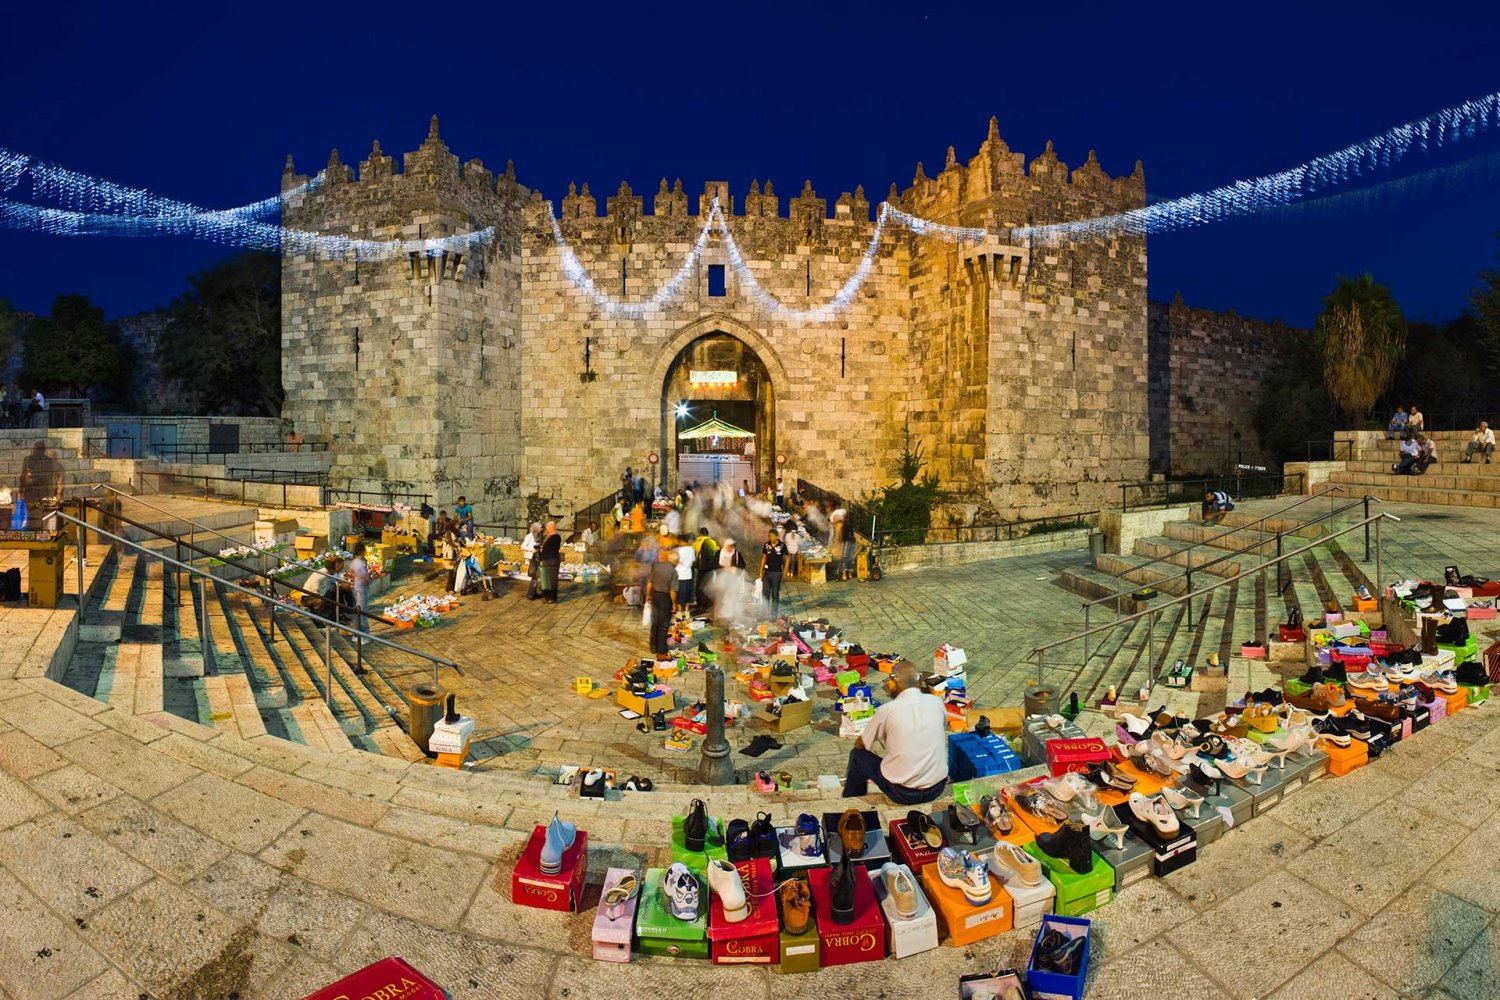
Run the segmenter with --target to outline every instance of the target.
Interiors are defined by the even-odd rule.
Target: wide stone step
[[[1241,544],[1245,544],[1262,534],[1274,535],[1279,532],[1298,534],[1307,537],[1315,537],[1323,533],[1323,528],[1310,520],[1328,508],[1311,501],[1296,510],[1310,510],[1306,517],[1283,516],[1266,518],[1250,512],[1231,511],[1209,516],[1206,520],[1199,507],[1191,508],[1189,515],[1190,521],[1217,528],[1218,533],[1225,533],[1237,528],[1246,530],[1228,535],[1230,539],[1243,537]],[[1336,504],[1343,502],[1335,495],[1331,500]]]
[[[254,691],[257,705],[269,709],[286,707],[288,701],[286,689],[276,664],[269,654],[256,627],[249,620],[249,613],[243,597],[228,595],[216,585],[221,607],[227,618],[229,636],[244,665],[246,674]]]
[[[1500,478],[1467,473],[1459,474],[1444,474],[1436,471],[1436,467],[1419,476],[1399,475],[1391,472],[1389,465],[1381,472],[1355,472],[1347,471],[1334,473],[1332,477],[1337,482],[1360,487],[1362,492],[1372,492],[1376,487],[1418,485],[1428,490],[1444,490],[1467,491],[1478,493],[1500,493]],[[1463,470],[1469,467],[1459,466]]]
[[[1169,565],[1182,570],[1190,569],[1215,576],[1227,578],[1238,575],[1241,570],[1241,563],[1235,558],[1224,558],[1224,554],[1217,551],[1187,550],[1167,539],[1138,538],[1134,544],[1134,554],[1145,559],[1159,560],[1156,565],[1164,568]]]
[[[1123,590],[1130,585],[1149,586],[1174,596],[1180,596],[1187,592],[1185,580],[1178,576],[1175,567],[1168,568],[1159,564],[1152,566],[1142,566],[1135,557],[1119,556],[1106,553],[1097,558],[1097,570],[1120,579],[1119,589]]]

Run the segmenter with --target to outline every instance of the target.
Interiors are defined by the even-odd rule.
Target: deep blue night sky
[[[1078,3],[1059,5],[946,3],[605,5],[397,4],[238,5],[222,12],[215,4],[15,5],[3,15],[8,41],[0,65],[0,144],[92,174],[214,207],[242,204],[275,192],[286,153],[312,174],[336,145],[347,163],[363,159],[375,138],[393,155],[416,149],[434,112],[459,158],[480,157],[495,171],[514,158],[519,179],[556,200],[571,180],[588,181],[601,202],[624,179],[648,195],[663,174],[698,193],[705,179],[727,179],[738,197],[753,178],[771,179],[785,199],[807,178],[829,200],[861,183],[877,202],[893,180],[908,185],[919,159],[934,176],[949,144],[971,157],[994,114],[1010,147],[1035,156],[1048,138],[1071,167],[1095,148],[1107,173],[1128,173],[1141,158],[1153,197],[1180,194],[1283,168],[1452,104],[1500,89],[1500,4],[1308,3],[1247,5]],[[1331,217],[1299,211],[1151,239],[1151,295],[1164,300],[1180,289],[1191,304],[1307,324],[1337,274],[1369,271],[1390,285],[1411,318],[1445,318],[1461,309],[1480,269],[1494,264],[1500,193],[1494,170],[1466,184],[1377,199]],[[57,292],[86,292],[113,316],[168,303],[189,273],[226,254],[225,248],[169,239],[60,238],[0,230],[0,294],[21,309],[45,311]],[[1464,146],[1466,154],[1500,151],[1500,133]]]

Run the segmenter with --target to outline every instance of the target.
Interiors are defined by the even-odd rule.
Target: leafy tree
[[[280,379],[280,259],[273,253],[256,251],[240,254],[189,278],[191,288],[170,306],[170,320],[159,343],[164,373],[179,379],[200,397],[205,410],[222,413],[279,414],[283,394]]]
[[[0,298],[0,368],[4,365],[5,361],[9,358],[13,347],[15,334],[20,322],[7,298]]]
[[[1340,276],[1338,287],[1324,299],[1325,308],[1317,323],[1318,333],[1323,342],[1324,382],[1331,398],[1345,419],[1354,424],[1362,423],[1377,400],[1388,386],[1405,351],[1406,323],[1388,288],[1375,282],[1371,275],[1366,274],[1352,279]]]
[[[1281,461],[1298,461],[1307,459],[1306,445],[1310,440],[1330,441],[1337,424],[1335,408],[1321,376],[1324,368],[1324,346],[1320,337],[1315,335],[1288,338],[1279,355],[1263,375],[1260,401],[1253,418],[1256,431],[1263,446]]]
[[[1480,284],[1472,294],[1471,305],[1480,329],[1487,356],[1487,367],[1492,376],[1500,376],[1500,266],[1480,272]],[[1500,231],[1497,231],[1497,259],[1500,259]]]
[[[935,474],[922,475],[923,462],[921,445],[912,446],[908,424],[903,430],[903,451],[897,463],[898,482],[880,489],[865,498],[864,502],[869,511],[877,517],[881,527],[891,533],[888,537],[893,545],[922,544],[931,525],[933,507],[943,497],[938,478]]]
[[[50,316],[35,319],[26,328],[24,345],[22,378],[25,388],[40,387],[54,391],[65,386],[83,392],[96,385],[114,386],[120,370],[119,352],[109,338],[102,310],[82,295],[59,295],[54,301]]]

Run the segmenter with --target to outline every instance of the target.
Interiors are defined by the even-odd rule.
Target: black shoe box
[[[860,812],[865,826],[865,844],[863,853],[852,860],[869,870],[876,870],[893,857],[880,823],[879,814],[872,809]],[[823,814],[823,828],[826,832],[825,847],[830,865],[838,863],[843,856],[843,845],[838,830],[838,825],[844,813],[827,812]]]
[[[1419,707],[1415,709],[1401,708],[1402,717],[1411,720],[1411,729],[1413,733],[1419,732],[1426,729],[1431,724],[1431,717],[1430,712],[1426,707]]]
[[[1193,830],[1179,818],[1179,833],[1169,838],[1163,838],[1152,824],[1139,820],[1127,803],[1113,807],[1118,819],[1129,826],[1131,830],[1152,852],[1152,872],[1158,878],[1180,869],[1196,860],[1197,838]]]

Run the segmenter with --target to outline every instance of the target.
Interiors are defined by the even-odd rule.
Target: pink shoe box
[[[597,909],[592,929],[593,957],[601,962],[628,963],[631,959],[631,944],[636,911],[640,897],[639,891],[624,903],[618,916],[612,918],[608,916],[602,897]],[[632,869],[610,868],[606,873],[604,887],[610,887],[627,875],[634,875],[640,882],[644,881],[642,873]]]
[[[1372,629],[1369,636],[1369,640],[1371,643],[1388,641],[1388,632],[1384,629]]]
[[[1436,697],[1430,702],[1420,702],[1424,707],[1428,708],[1430,715],[1430,723],[1434,724],[1445,719],[1448,713],[1448,708],[1447,703],[1442,697]]]
[[[1254,659],[1265,659],[1267,654],[1265,646],[1252,646],[1247,644],[1241,646],[1241,656],[1245,658]]]

